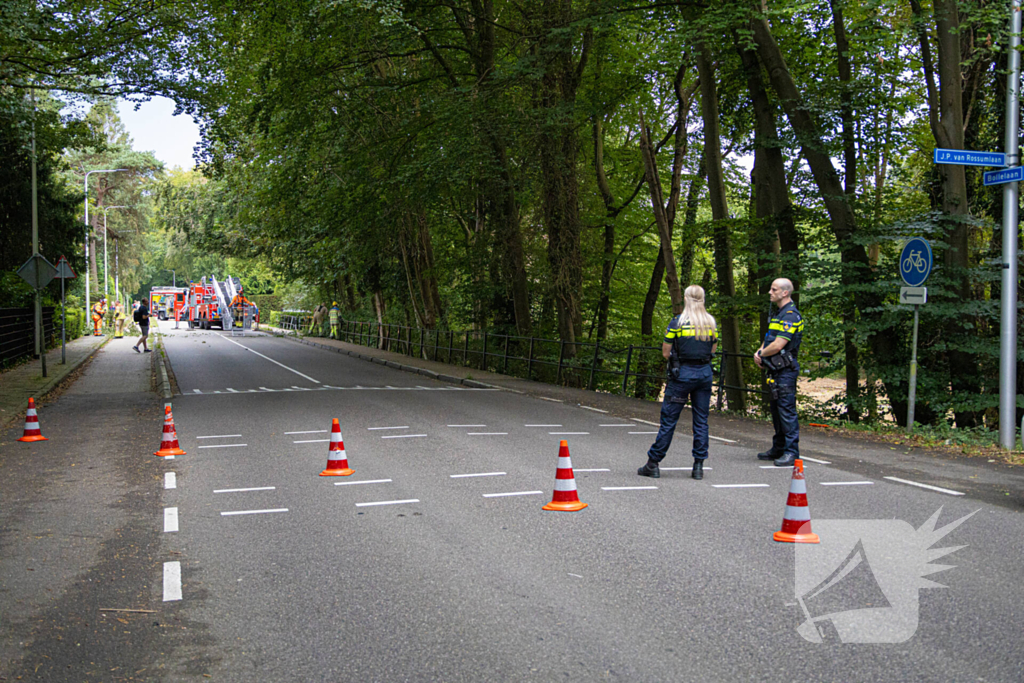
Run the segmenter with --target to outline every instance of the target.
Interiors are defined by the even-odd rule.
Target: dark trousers
[[[693,436],[693,457],[698,460],[705,460],[708,455],[708,419],[712,388],[712,377],[709,365],[705,376],[670,380],[666,387],[665,396],[661,411],[660,426],[658,434],[648,453],[649,459],[659,462],[664,458],[671,443],[680,414],[689,400],[692,410]]]
[[[775,432],[772,445],[771,451],[780,455],[789,453],[799,456],[799,429],[796,404],[796,372],[790,373],[780,373],[774,377],[778,393],[778,399],[773,398],[770,402],[770,408]]]

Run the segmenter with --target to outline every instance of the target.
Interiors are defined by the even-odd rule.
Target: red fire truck
[[[149,307],[151,315],[156,316],[159,320],[178,319],[180,315],[185,315],[181,312],[185,305],[186,289],[173,287],[155,287],[151,289]]]
[[[191,282],[188,289],[187,310],[187,316],[189,328],[211,329],[214,324],[223,326],[220,313],[218,298],[213,284],[207,282],[207,278],[203,277],[199,283]]]

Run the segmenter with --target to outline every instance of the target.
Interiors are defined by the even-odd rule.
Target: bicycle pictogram
[[[902,270],[908,272],[915,270],[918,272],[926,272],[928,265],[927,261],[922,255],[922,251],[918,250],[911,250],[908,256],[902,261]]]

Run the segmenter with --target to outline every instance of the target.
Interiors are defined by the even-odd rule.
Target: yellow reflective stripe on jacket
[[[665,339],[669,340],[677,338],[690,337],[697,337],[699,333],[695,327],[690,325],[685,325],[678,328],[671,328],[666,332]],[[716,333],[711,332],[709,334],[709,341],[717,341]]]

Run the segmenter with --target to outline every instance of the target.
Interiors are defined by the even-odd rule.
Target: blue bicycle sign
[[[900,273],[903,280],[909,287],[917,287],[922,285],[929,276],[933,260],[932,252],[928,242],[920,238],[912,238],[904,246],[900,256]]]

